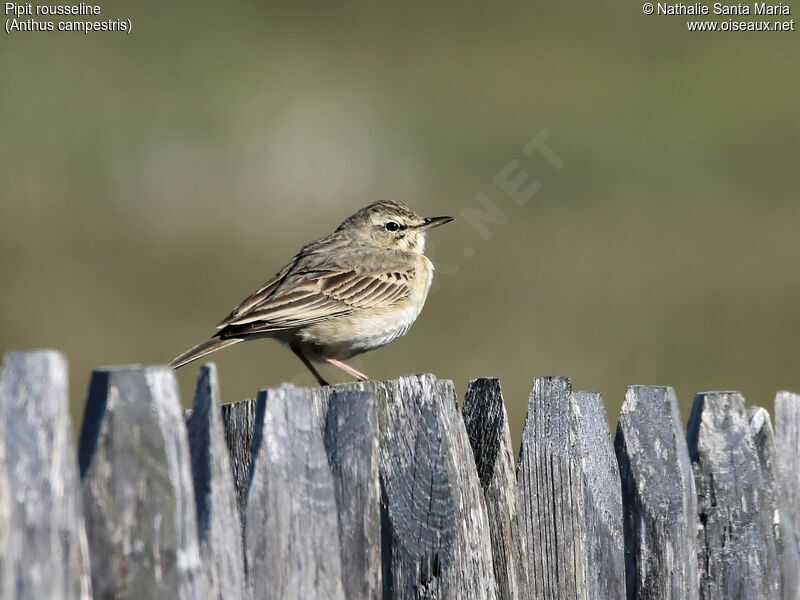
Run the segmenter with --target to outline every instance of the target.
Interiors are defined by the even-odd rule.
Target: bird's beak
[[[431,217],[425,218],[423,223],[415,228],[418,231],[425,231],[439,226],[450,222],[456,220],[452,217],[448,216],[442,216],[438,217]]]

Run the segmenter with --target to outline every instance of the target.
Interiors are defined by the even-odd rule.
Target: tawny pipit
[[[453,221],[452,217],[422,218],[402,202],[380,201],[363,208],[347,219],[330,235],[307,245],[274,277],[239,305],[217,327],[218,331],[211,339],[183,353],[169,364],[174,369],[222,348],[253,338],[272,337],[292,349],[321,385],[328,385],[311,362],[329,362],[360,380],[368,377],[342,361],[351,357],[384,346],[407,332],[421,311],[431,284],[434,267],[424,253],[426,230]]]

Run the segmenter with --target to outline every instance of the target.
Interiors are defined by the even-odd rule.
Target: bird
[[[169,366],[175,369],[218,350],[252,339],[273,338],[291,350],[322,386],[329,385],[313,364],[326,363],[335,366],[360,381],[368,380],[367,376],[344,362],[349,358],[381,347],[406,334],[421,312],[432,282],[434,266],[424,254],[426,232],[454,220],[451,216],[422,217],[404,203],[390,200],[381,200],[364,207],[342,222],[332,234],[306,245],[272,278],[233,309],[231,313],[217,325],[217,331],[210,339],[184,352],[170,362]]]

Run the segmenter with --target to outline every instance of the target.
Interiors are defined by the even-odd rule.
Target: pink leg
[[[293,352],[302,362],[309,370],[314,376],[317,380],[320,386],[328,386],[329,384],[320,374],[309,360],[304,356],[300,350],[293,346],[290,346],[290,348]]]
[[[346,372],[360,381],[365,381],[369,380],[368,376],[367,376],[359,371],[343,362],[333,358],[327,357],[323,357],[325,361],[341,369]]]

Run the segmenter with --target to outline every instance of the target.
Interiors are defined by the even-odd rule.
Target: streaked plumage
[[[303,247],[293,259],[269,281],[240,304],[217,327],[218,331],[212,339],[191,349],[174,359],[169,365],[176,368],[224,347],[252,338],[271,337],[289,346],[324,386],[325,382],[309,361],[328,361],[361,380],[367,377],[340,361],[384,345],[406,333],[421,311],[432,280],[434,265],[423,255],[425,230],[453,220],[449,217],[422,218],[404,204],[392,201],[381,201],[365,207],[346,220],[330,235]]]

